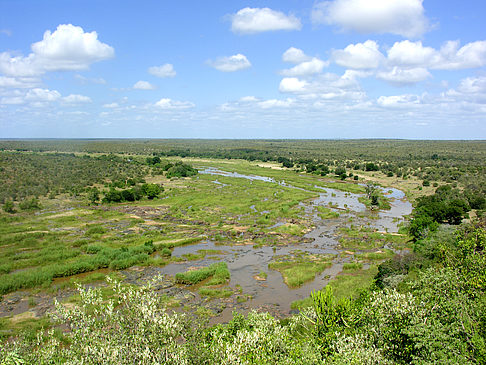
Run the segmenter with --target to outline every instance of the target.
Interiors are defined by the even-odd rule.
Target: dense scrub
[[[418,141],[396,140],[223,140],[162,140],[56,140],[0,141],[0,150],[32,151],[39,152],[49,151],[95,153],[122,153],[144,155],[150,155],[156,157],[169,156],[238,159],[269,161],[277,161],[287,167],[294,167],[313,173],[325,175],[340,168],[338,176],[345,177],[341,168],[345,169],[348,176],[355,170],[368,171],[381,171],[391,176],[404,177],[413,175],[423,180],[425,185],[435,181],[453,183],[472,184],[477,188],[484,187],[486,145],[485,141]],[[158,163],[152,159],[149,164]],[[472,180],[474,176],[480,179]]]
[[[86,155],[81,157],[73,154],[57,153],[44,154],[11,152],[0,152],[0,184],[2,188],[0,192],[0,203],[10,200],[21,201],[28,197],[38,197],[50,194],[69,193],[75,195],[85,191],[85,188],[97,184],[103,184],[109,181],[121,181],[126,182],[129,178],[138,183],[146,173],[143,165],[128,158],[111,155],[93,156]]]
[[[416,243],[413,254],[405,259],[398,257],[381,265],[375,285],[364,291],[357,297],[336,299],[330,286],[313,294],[314,307],[291,318],[280,321],[265,313],[252,312],[246,317],[236,313],[229,323],[205,328],[186,315],[167,312],[159,298],[153,294],[150,286],[141,288],[127,287],[116,282],[112,283],[110,296],[102,295],[101,289],[79,289],[82,301],[80,306],[70,307],[58,305],[54,319],[69,326],[71,331],[66,334],[40,331],[37,337],[27,337],[4,343],[0,350],[0,360],[6,363],[25,361],[29,363],[112,364],[152,363],[183,364],[223,363],[228,364],[321,364],[410,364],[477,364],[486,362],[486,321],[484,316],[486,304],[486,238],[485,223],[476,223],[459,227],[455,235],[438,233]]]

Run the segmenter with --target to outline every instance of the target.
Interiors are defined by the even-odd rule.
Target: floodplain
[[[197,169],[199,173],[192,177],[168,178],[154,169],[145,171],[144,182],[162,185],[164,190],[157,198],[118,203],[90,203],[84,194],[77,195],[62,193],[41,200],[42,209],[2,217],[1,227],[0,292],[3,296],[0,306],[0,316],[12,323],[3,325],[8,329],[21,321],[35,322],[43,320],[45,314],[53,309],[54,299],[68,303],[77,303],[76,283],[88,286],[105,286],[105,276],[115,276],[127,284],[144,284],[156,277],[162,277],[156,292],[167,300],[172,310],[201,314],[215,322],[225,322],[231,319],[233,310],[245,313],[252,309],[262,310],[282,318],[310,305],[309,296],[329,284],[338,286],[343,295],[353,295],[362,287],[371,283],[378,263],[408,249],[409,236],[400,227],[413,208],[402,191],[391,186],[381,186],[380,190],[389,203],[388,209],[371,209],[362,202],[369,176],[363,175],[357,180],[343,181],[331,174],[325,177],[298,172],[275,163],[253,161],[168,157],[169,164],[181,161]],[[216,263],[224,263],[223,274],[216,275],[213,268]],[[198,280],[182,280],[183,275],[193,275]]]

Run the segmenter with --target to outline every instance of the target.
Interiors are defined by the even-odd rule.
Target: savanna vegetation
[[[192,364],[216,363],[241,364],[369,364],[486,363],[486,286],[484,165],[486,150],[484,142],[430,141],[332,141],[82,140],[67,141],[47,140],[43,141],[0,141],[0,179],[2,183],[0,223],[0,364],[37,364],[60,363],[108,364],[157,363]],[[276,285],[275,306],[255,306],[253,297]],[[389,189],[398,187],[414,205],[410,218],[396,214],[407,211],[405,198]],[[303,297],[291,296],[308,285],[319,288]]]

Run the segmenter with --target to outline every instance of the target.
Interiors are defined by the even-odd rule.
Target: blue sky
[[[342,0],[320,1],[290,0],[268,1],[46,1],[0,0],[0,138],[89,138],[93,137],[172,138],[399,138],[426,139],[486,139],[486,2],[478,0],[459,1],[427,0]]]

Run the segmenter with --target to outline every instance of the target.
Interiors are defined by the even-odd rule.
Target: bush
[[[14,214],[16,212],[14,203],[12,201],[8,200],[4,203],[3,208],[3,210],[7,213]]]
[[[167,171],[167,175],[166,176],[167,178],[178,177],[188,177],[196,175],[198,171],[190,166],[181,162],[176,162],[175,165],[171,166]]]
[[[41,209],[41,206],[39,201],[37,198],[34,198],[30,199],[26,199],[21,202],[20,203],[19,205],[20,209],[25,210],[34,210]]]

